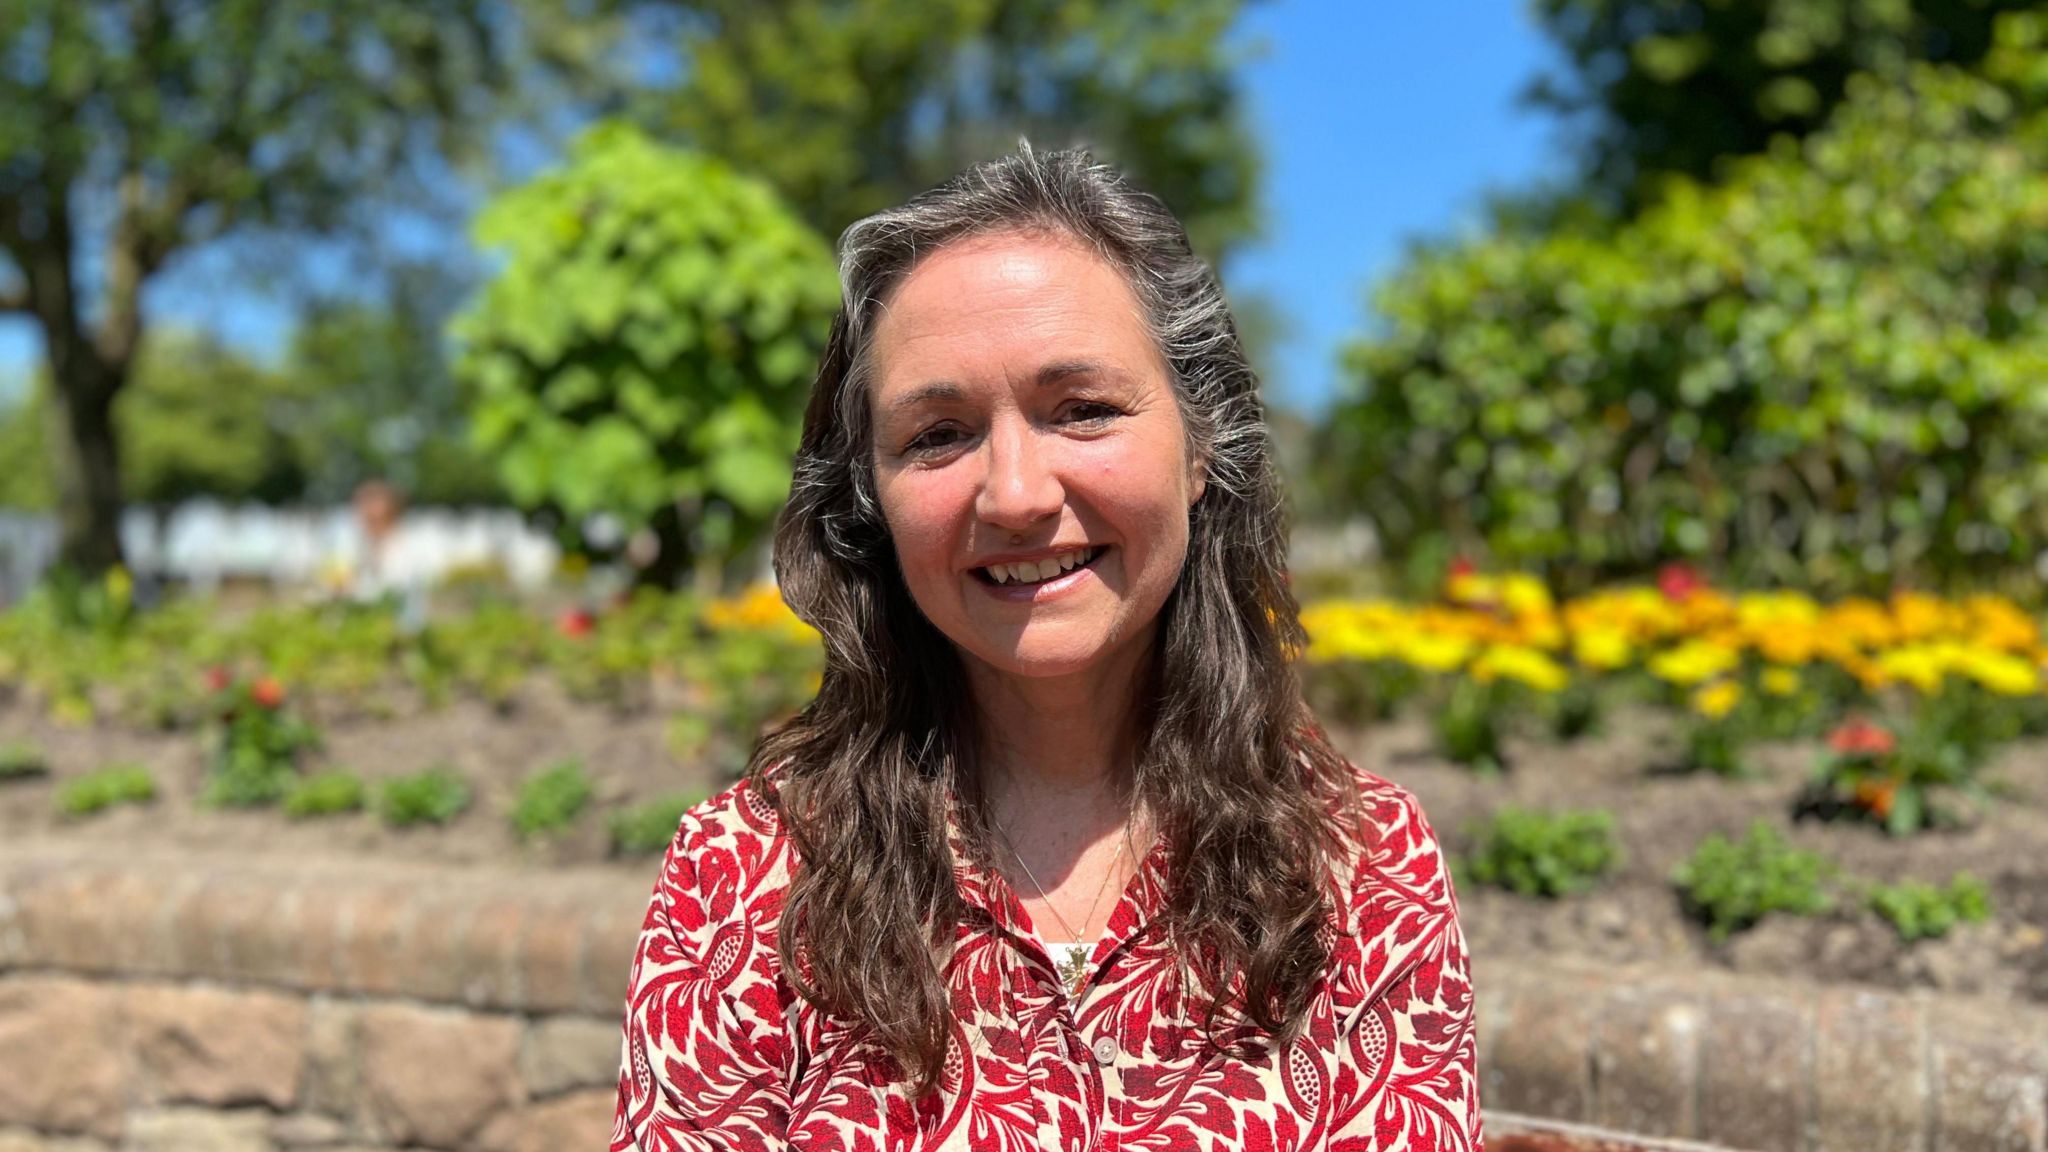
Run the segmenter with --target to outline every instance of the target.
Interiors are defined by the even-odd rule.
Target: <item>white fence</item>
[[[227,579],[255,579],[285,585],[313,582],[361,570],[367,543],[349,506],[287,509],[193,501],[162,515],[147,509],[128,509],[121,520],[121,539],[128,565],[137,575],[181,581],[207,590]],[[528,527],[517,512],[508,509],[408,509],[387,546],[385,579],[398,584],[432,585],[457,568],[496,564],[518,588],[533,589],[547,582],[561,556],[553,539]],[[59,536],[54,517],[0,511],[0,605],[12,603],[55,561]]]

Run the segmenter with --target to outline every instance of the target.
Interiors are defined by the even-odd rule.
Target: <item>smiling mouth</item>
[[[993,586],[1027,586],[1052,580],[1078,569],[1089,567],[1108,551],[1107,545],[1077,549],[1034,562],[1003,563],[972,569],[974,576],[983,583]]]

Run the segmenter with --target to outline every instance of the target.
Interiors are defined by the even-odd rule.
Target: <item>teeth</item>
[[[1014,583],[1035,583],[1053,578],[1078,566],[1088,558],[1090,550],[1085,548],[1042,560],[989,565],[986,569],[992,579],[999,585]]]

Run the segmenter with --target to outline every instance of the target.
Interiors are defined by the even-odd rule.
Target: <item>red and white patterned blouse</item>
[[[1114,911],[1078,1003],[1068,998],[1027,916],[1006,882],[972,866],[954,829],[959,892],[983,922],[963,925],[946,972],[957,1022],[939,1093],[915,1101],[873,1042],[799,998],[780,977],[774,935],[792,860],[775,811],[744,783],[689,811],[664,861],[632,966],[612,1149],[905,1150],[1283,1149],[1483,1151],[1472,990],[1454,894],[1439,846],[1412,794],[1355,767],[1374,846],[1360,846],[1340,881],[1348,890],[1330,970],[1318,985],[1302,1037],[1259,1061],[1227,1056],[1201,1043],[1200,1018],[1184,1009],[1173,953],[1148,925],[1163,896],[1164,844],[1155,846]]]

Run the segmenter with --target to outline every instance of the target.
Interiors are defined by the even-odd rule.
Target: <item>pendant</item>
[[[1077,949],[1064,950],[1063,958],[1056,965],[1059,976],[1071,995],[1077,995],[1085,981],[1087,975],[1088,957],[1085,951]]]

